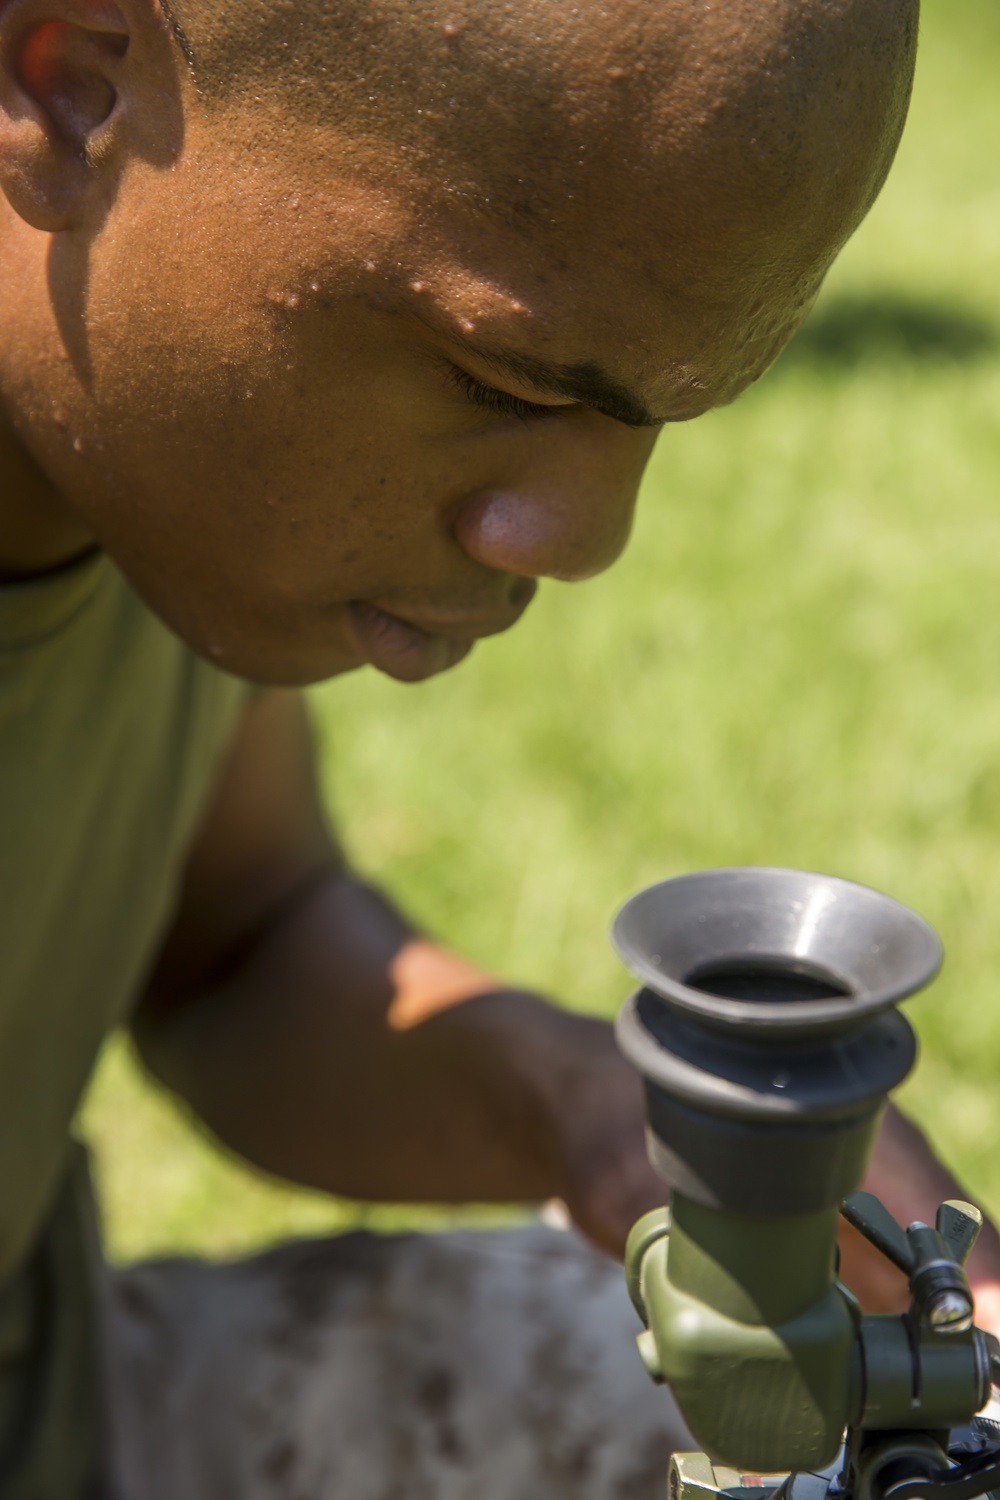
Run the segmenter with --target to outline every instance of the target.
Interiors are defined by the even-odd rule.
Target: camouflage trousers
[[[538,1225],[523,1230],[378,1237],[366,1233],[291,1243],[241,1262],[221,1265],[179,1260],[146,1263],[112,1275],[109,1308],[113,1492],[123,1500],[567,1500],[656,1500],[666,1495],[667,1454],[690,1443],[669,1394],[649,1383],[633,1343],[639,1325],[625,1292],[622,1270],[572,1235]]]

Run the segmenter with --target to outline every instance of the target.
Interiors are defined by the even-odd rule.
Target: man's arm
[[[329,1191],[373,1200],[534,1201],[560,1195],[584,1230],[609,1249],[620,1249],[631,1220],[664,1196],[643,1157],[641,1087],[619,1056],[607,1025],[563,1012],[534,995],[508,987],[420,936],[384,898],[349,874],[325,826],[313,770],[308,722],[296,694],[264,695],[248,717],[190,859],[176,921],[133,1024],[139,1047],[151,1070],[192,1105],[224,1142],[269,1172]]]
[[[559,1010],[533,994],[512,989],[421,936],[382,896],[349,874],[326,826],[316,784],[308,719],[296,693],[269,693],[249,712],[190,860],[174,927],[133,1023],[139,1046],[152,1071],[192,1105],[224,1142],[269,1172],[334,1193],[388,1201],[535,1201],[561,1196],[578,1226],[601,1246],[620,1254],[633,1220],[667,1194],[645,1159],[642,1093],[634,1071],[618,1055],[609,1025]],[[962,1194],[916,1130],[890,1109],[866,1183],[904,1221],[931,1217],[938,1199]],[[844,1226],[844,1276],[872,1309],[897,1306],[903,1290],[898,1274]],[[990,1228],[970,1264],[985,1325],[1000,1328],[1000,1247]]]

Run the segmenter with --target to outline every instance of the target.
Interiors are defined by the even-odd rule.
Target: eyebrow
[[[526,354],[468,344],[469,352],[476,358],[497,371],[528,383],[538,390],[565,397],[591,408],[616,421],[632,427],[660,427],[666,419],[654,416],[636,395],[592,361],[569,364],[551,362]]]

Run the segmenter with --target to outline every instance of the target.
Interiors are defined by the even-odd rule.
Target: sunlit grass
[[[314,698],[330,801],[357,865],[386,884],[430,928],[481,961],[575,1006],[610,1016],[628,987],[604,936],[615,904],[647,879],[716,863],[785,863],[835,872],[882,887],[921,910],[941,931],[950,954],[942,981],[909,1009],[923,1036],[923,1061],[905,1096],[982,1201],[1000,1210],[1000,745],[1000,172],[995,160],[1000,17],[992,0],[930,0],[914,114],[890,188],[832,276],[811,324],[767,380],[734,407],[665,434],[650,473],[633,547],[613,573],[585,586],[548,588],[512,636],[483,644],[458,672],[415,690],[363,674],[322,689]],[[118,1046],[103,1065],[85,1115],[99,1148],[111,1250],[125,1256],[171,1246],[229,1252],[276,1236],[357,1221],[359,1209],[262,1183],[206,1146],[139,1078]],[[375,1223],[398,1222],[392,1210],[376,1211]]]

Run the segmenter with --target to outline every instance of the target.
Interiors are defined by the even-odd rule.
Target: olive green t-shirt
[[[55,1224],[68,1222],[66,1201],[73,1201],[70,1125],[102,1041],[131,1010],[169,923],[184,859],[251,688],[200,660],[147,609],[106,556],[95,554],[63,572],[23,584],[0,586],[0,1285],[16,1303],[16,1288]],[[0,1298],[0,1481],[3,1477],[3,1384],[16,1378],[17,1340],[5,1350],[3,1329],[25,1324]],[[47,1314],[72,1319],[72,1271],[42,1297]],[[67,1261],[65,1248],[49,1258],[55,1265]]]

